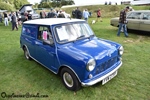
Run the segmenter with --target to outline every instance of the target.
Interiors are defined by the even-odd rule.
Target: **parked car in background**
[[[127,29],[136,30],[145,31],[150,32],[150,10],[138,10],[136,11],[132,11],[128,12],[127,17]],[[115,17],[117,18],[112,18],[110,21],[110,23],[112,26],[119,27],[119,17]]]
[[[46,19],[40,19],[30,20],[23,23],[22,28],[22,32],[20,38],[20,44],[23,51],[26,59],[33,59],[42,65],[56,74],[59,74],[65,87],[70,90],[76,91],[76,90],[80,89],[81,86],[90,86],[100,82],[103,84],[107,83],[110,80],[117,75],[118,69],[121,67],[122,63],[122,59],[121,57],[123,53],[123,48],[120,44],[111,41],[96,37],[87,22],[84,20],[65,18],[48,18]]]
[[[31,12],[29,13],[32,14],[32,19],[36,19],[40,18],[40,15],[37,13],[36,12],[32,7],[32,4],[25,4],[27,5],[23,5],[20,9],[19,11],[20,13],[20,17],[21,21],[24,21],[25,19],[25,13]]]

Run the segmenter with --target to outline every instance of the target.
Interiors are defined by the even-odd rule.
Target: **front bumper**
[[[122,64],[122,60],[121,62],[115,69],[103,76],[99,78],[94,80],[87,83],[83,83],[82,81],[81,85],[84,86],[91,86],[101,81],[107,77],[109,76],[120,68]]]

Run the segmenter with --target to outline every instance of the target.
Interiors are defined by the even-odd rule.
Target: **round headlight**
[[[119,50],[119,54],[122,55],[124,51],[123,46],[120,46]]]
[[[88,71],[92,71],[95,67],[96,63],[94,59],[90,59],[87,64],[86,68]]]

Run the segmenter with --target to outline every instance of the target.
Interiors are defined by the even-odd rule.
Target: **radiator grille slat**
[[[103,63],[98,66],[97,67],[95,71],[95,74],[98,74],[104,71],[114,65],[117,61],[117,57],[113,57],[115,58],[112,58],[107,61]]]

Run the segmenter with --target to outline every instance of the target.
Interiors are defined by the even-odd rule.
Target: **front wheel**
[[[61,71],[61,78],[63,83],[67,89],[74,91],[76,91],[80,89],[81,85],[74,73],[68,68],[63,68]]]

